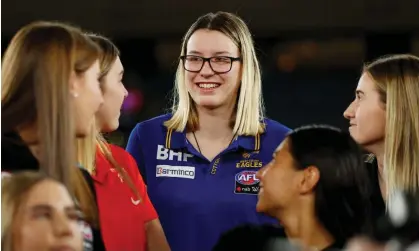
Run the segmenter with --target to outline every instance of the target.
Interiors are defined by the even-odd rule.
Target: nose
[[[126,86],[123,86],[124,98],[127,98],[129,93],[125,87]]]
[[[200,74],[204,76],[205,75],[213,75],[214,73],[214,72],[211,67],[209,61],[205,61],[203,66],[200,72]]]
[[[74,233],[72,233],[71,225],[70,221],[67,216],[63,215],[56,215],[53,220],[53,229],[55,236],[59,237],[66,236],[70,236]]]
[[[261,180],[263,178],[266,168],[266,166],[263,167],[257,171],[256,176],[257,179]]]
[[[346,119],[350,120],[350,119],[354,118],[354,111],[355,101],[351,102],[350,104],[344,112],[343,115]]]

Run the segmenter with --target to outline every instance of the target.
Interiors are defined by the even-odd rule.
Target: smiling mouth
[[[204,89],[209,90],[218,88],[220,85],[221,84],[213,83],[199,83],[195,84],[201,89]]]

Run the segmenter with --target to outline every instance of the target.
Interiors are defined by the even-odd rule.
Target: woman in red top
[[[97,132],[91,134],[97,137],[78,141],[78,154],[80,163],[90,172],[94,180],[97,194],[100,225],[105,246],[108,251],[166,251],[170,250],[167,241],[155,210],[149,199],[145,186],[135,161],[130,154],[120,147],[109,144]],[[102,132],[110,132],[116,130],[119,125],[120,110],[123,102],[128,93],[122,82],[123,72],[123,67],[119,57],[119,52],[115,45],[108,39],[97,35],[87,35],[102,48],[102,55],[100,59],[101,73],[100,79],[104,102],[96,116],[97,128]]]

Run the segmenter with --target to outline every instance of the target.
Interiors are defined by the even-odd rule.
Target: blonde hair
[[[40,169],[53,178],[58,180],[69,187],[79,201],[88,222],[92,224],[97,221],[97,214],[92,193],[81,171],[76,167],[75,150],[72,144],[76,135],[70,90],[70,79],[72,75],[82,76],[98,58],[100,51],[99,47],[92,41],[83,35],[82,31],[72,26],[56,22],[35,22],[21,28],[13,38],[4,55],[2,66],[2,117],[1,121],[3,132],[9,132],[36,124],[38,131],[39,147],[41,156],[40,161]]]
[[[397,189],[401,189],[415,192],[419,190],[419,87],[419,58],[412,55],[393,55],[381,58],[365,66],[364,70],[374,81],[380,96],[382,103],[386,105],[386,128],[384,158],[384,170],[387,189],[387,205],[392,197],[392,193]]]
[[[41,173],[37,172],[31,172],[27,171],[18,173],[9,176],[3,177],[2,175],[1,184],[1,233],[2,237],[1,242],[1,250],[8,251],[13,250],[12,235],[13,220],[16,219],[16,216],[18,209],[26,198],[30,190],[36,185],[45,180],[49,179],[49,177]]]
[[[134,194],[138,200],[142,200],[141,196],[133,181],[129,175],[123,167],[117,162],[113,156],[108,143],[104,138],[98,131],[95,125],[91,134],[84,138],[77,139],[77,154],[79,163],[87,170],[90,174],[95,175],[96,169],[96,162],[97,154],[103,155],[116,171],[121,179],[124,180],[130,189]]]
[[[141,197],[133,181],[122,166],[114,158],[108,144],[105,139],[98,130],[96,123],[92,123],[94,124],[91,129],[91,133],[86,137],[82,139],[77,139],[77,154],[79,163],[90,172],[88,173],[95,174],[97,153],[103,155],[108,162],[112,165],[119,175],[127,184],[139,201]],[[96,43],[98,44],[102,51],[99,58],[100,66],[100,83],[109,72],[112,66],[119,55],[119,50],[110,40],[105,37],[95,34],[85,34]]]
[[[119,49],[107,38],[98,34],[90,33],[85,34],[92,40],[101,48],[102,52],[99,57],[100,67],[101,68],[99,80],[102,81],[104,77],[108,74],[120,53]]]
[[[235,113],[232,118],[233,132],[238,135],[255,135],[264,131],[264,127],[262,123],[264,116],[264,110],[261,86],[261,73],[254,46],[253,40],[250,32],[244,21],[236,15],[225,12],[218,12],[216,13],[209,13],[200,17],[189,29],[183,39],[181,50],[181,56],[187,54],[187,45],[188,41],[195,31],[202,29],[216,30],[229,37],[236,45],[239,49],[242,60],[242,66],[241,85]],[[179,61],[176,74],[172,111],[173,115],[170,120],[165,122],[166,127],[181,132],[187,129],[193,131],[197,130],[199,125],[199,120],[195,105],[187,90],[185,83],[185,72],[182,62]]]

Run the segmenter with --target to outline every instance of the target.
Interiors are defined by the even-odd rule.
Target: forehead
[[[219,52],[227,52],[231,54],[235,54],[237,57],[239,52],[238,48],[230,38],[224,34],[218,31],[205,29],[200,29],[195,31],[189,39],[187,43],[187,51],[188,53],[193,51],[198,52],[202,54],[213,54]]]
[[[40,204],[44,204],[49,205],[53,207],[65,207],[73,205],[73,202],[68,192],[64,186],[57,182],[50,180],[44,180],[34,186],[29,192],[25,203],[27,207],[34,206]]]
[[[96,74],[100,71],[100,67],[99,60],[96,60],[92,65],[86,72],[86,74]]]
[[[123,66],[119,56],[118,56],[112,66],[111,69],[112,72],[115,72],[119,74],[123,69]]]
[[[289,151],[288,138],[285,138],[281,143],[276,149],[274,152],[274,156],[275,158],[279,156],[283,156],[288,154],[286,153],[289,153]]]
[[[357,89],[358,90],[365,92],[370,92],[375,91],[375,84],[373,80],[369,74],[364,72],[359,80],[358,84]]]

